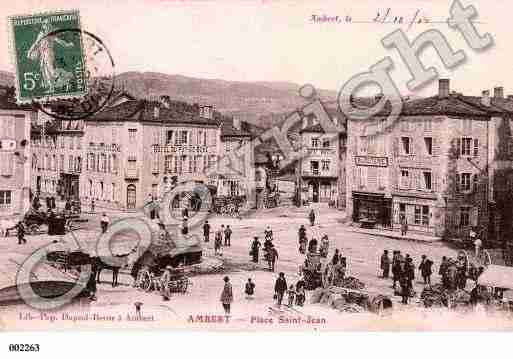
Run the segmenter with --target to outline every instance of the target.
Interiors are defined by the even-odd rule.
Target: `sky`
[[[451,89],[471,95],[479,95],[483,89],[491,89],[495,86],[504,86],[506,94],[513,93],[513,74],[511,61],[513,50],[511,18],[513,3],[503,0],[491,2],[472,0],[461,0],[464,6],[474,5],[478,11],[477,28],[481,34],[488,32],[494,37],[495,46],[479,54],[469,48],[461,35],[444,23],[449,16],[450,0],[391,0],[378,2],[369,0],[347,1],[343,0],[307,1],[237,0],[215,1],[153,0],[13,0],[1,2],[0,9],[0,44],[0,70],[13,71],[8,46],[7,16],[56,10],[79,9],[83,28],[101,38],[109,49],[115,61],[117,73],[128,71],[148,71],[236,81],[285,81],[300,84],[311,84],[318,88],[337,90],[351,77],[368,69],[386,56],[391,56],[395,66],[391,76],[403,94],[411,93],[405,87],[410,75],[395,49],[384,49],[380,39],[398,28],[403,29],[410,40],[429,29],[437,29],[445,35],[454,50],[462,49],[467,55],[467,62],[450,71],[445,69],[432,48],[428,48],[420,55],[426,66],[435,66],[442,77],[451,78]],[[411,26],[372,22],[379,12],[382,16],[390,8],[389,20],[398,15],[409,23],[418,10],[417,19],[423,17],[438,22]],[[313,14],[342,17],[351,16],[353,23],[315,23],[311,21]],[[437,91],[437,83],[433,83],[414,94],[431,95]]]

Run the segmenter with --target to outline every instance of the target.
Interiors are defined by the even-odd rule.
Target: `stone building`
[[[79,177],[82,169],[83,155],[83,134],[84,120],[57,120],[38,110],[37,121],[32,125],[31,132],[32,153],[31,158],[31,163],[33,174],[31,181],[31,187],[34,192],[43,197],[52,196],[64,200],[69,198],[78,200],[80,191],[79,184]]]
[[[355,120],[348,117],[348,135],[346,170],[347,176],[347,212],[355,223],[364,219],[375,221],[379,226],[399,228],[402,216],[406,219],[409,229],[439,236],[465,236],[472,226],[487,228],[491,213],[489,209],[493,196],[493,166],[497,136],[497,126],[509,113],[491,103],[489,92],[485,91],[482,97],[472,97],[450,92],[448,79],[440,79],[439,84],[439,93],[431,97],[405,101],[399,118],[387,120],[388,108],[367,120]]]
[[[10,90],[2,89],[0,96],[0,217],[5,217],[22,215],[29,209],[30,203],[30,180],[32,175],[30,158],[31,154],[30,131],[32,121],[36,119],[36,113],[32,110],[30,106],[19,106],[14,103],[13,93],[6,93]]]

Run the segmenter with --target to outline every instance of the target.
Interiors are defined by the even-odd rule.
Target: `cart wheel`
[[[187,291],[188,285],[189,283],[187,279],[186,279],[181,282],[181,291],[182,293],[186,293]]]
[[[149,272],[145,271],[141,273],[141,274],[139,286],[142,289],[147,292],[149,292],[151,288],[151,277]]]

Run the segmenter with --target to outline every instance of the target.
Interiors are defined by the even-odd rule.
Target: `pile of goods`
[[[337,284],[336,282],[336,286],[340,287],[349,288],[347,289],[361,290],[365,288],[365,283],[362,282],[358,279],[354,277],[349,276],[349,277],[342,278]]]
[[[369,311],[375,313],[379,313],[384,310],[392,308],[392,301],[387,296],[371,294],[349,289],[337,287],[331,287],[328,289],[319,288],[313,291],[310,298],[312,303],[318,303],[326,305],[341,312],[354,313],[359,313]]]
[[[459,289],[452,291],[446,289],[440,284],[436,284],[429,287],[424,288],[419,298],[423,301],[425,307],[440,306],[452,307],[464,305],[469,305],[471,297],[469,293],[463,290]]]

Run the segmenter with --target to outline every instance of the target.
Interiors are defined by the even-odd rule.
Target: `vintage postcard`
[[[170,1],[160,0],[104,1],[27,0],[0,4],[5,31],[0,33],[0,331],[156,330],[237,331],[251,332],[513,330],[513,75],[510,69],[513,29],[507,27],[513,4],[475,0],[393,1],[384,4],[371,1]],[[39,351],[35,346],[18,347],[9,351]]]

